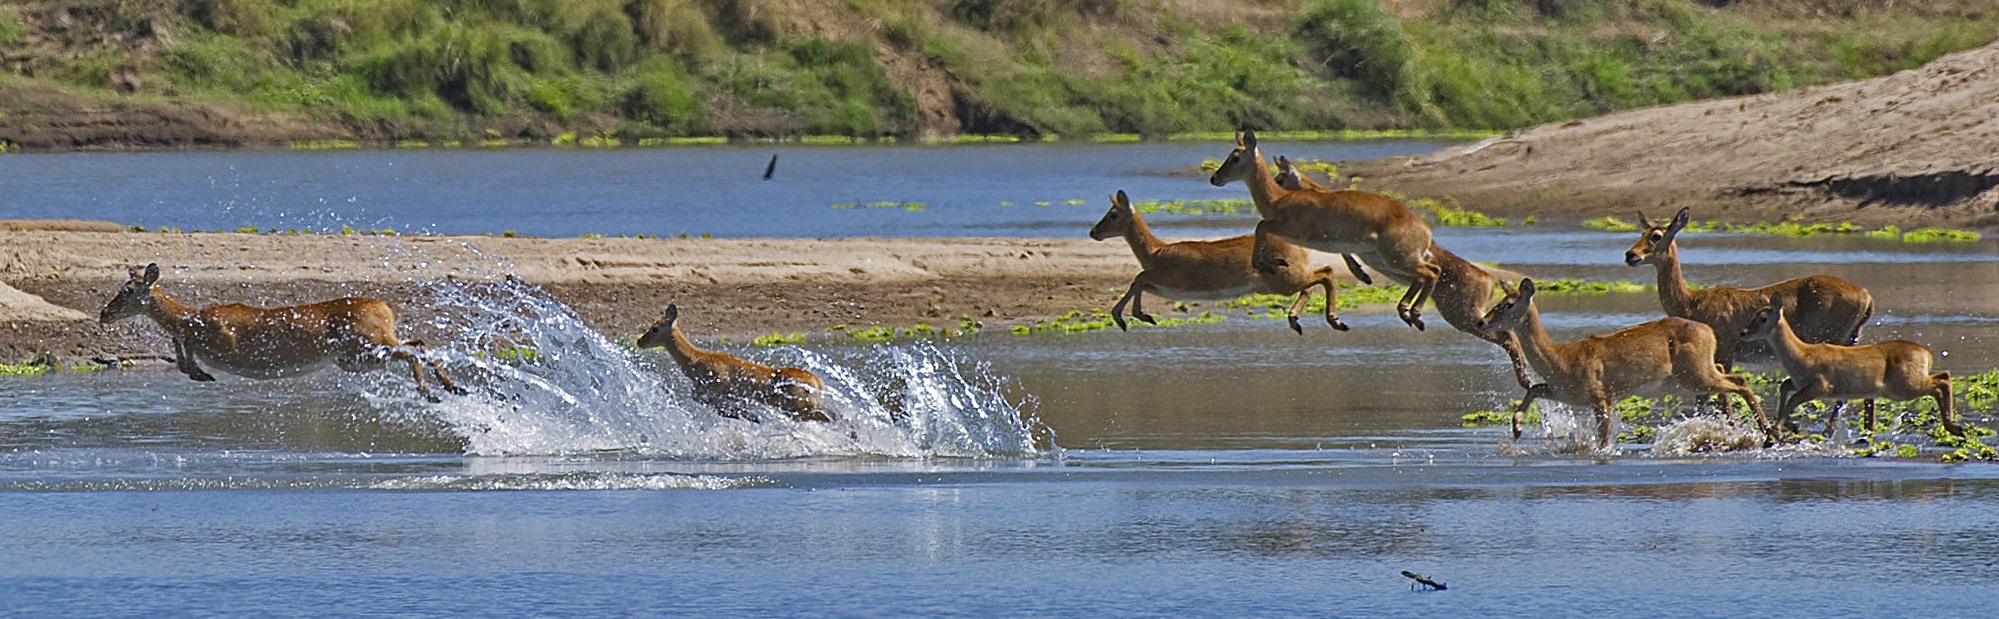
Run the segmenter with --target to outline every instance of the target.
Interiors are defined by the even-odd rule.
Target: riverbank
[[[451,336],[428,331],[424,319],[439,309],[424,307],[428,283],[450,279],[492,281],[511,275],[544,288],[548,295],[574,309],[585,324],[613,338],[634,335],[653,322],[668,303],[680,304],[684,328],[703,342],[725,337],[741,343],[767,333],[822,333],[834,328],[907,327],[920,323],[956,329],[964,320],[997,329],[1113,305],[1138,270],[1125,244],[1077,239],[962,238],[732,239],[511,238],[495,237],[135,233],[0,229],[0,282],[43,304],[17,302],[0,306],[0,361],[13,362],[47,351],[74,362],[97,356],[156,356],[170,350],[159,327],[140,319],[100,326],[93,317],[125,281],[127,267],[156,261],[163,269],[161,288],[184,303],[282,306],[352,295],[381,297],[397,307],[406,337],[443,341]],[[1155,299],[1150,308],[1170,317],[1170,302]]]

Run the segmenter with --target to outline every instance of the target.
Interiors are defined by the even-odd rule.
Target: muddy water
[[[463,309],[423,319],[464,335],[432,346],[474,394],[430,405],[394,373],[195,383],[165,371],[0,378],[0,614],[21,616],[230,614],[971,616],[1156,615],[1908,616],[1974,613],[1999,603],[1999,466],[1848,457],[1838,449],[1781,449],[1711,456],[1658,454],[1637,443],[1605,456],[1566,447],[1577,420],[1559,411],[1517,443],[1500,428],[1459,428],[1459,415],[1519,397],[1499,350],[1442,326],[1416,333],[1380,309],[1347,311],[1345,334],[1308,319],[1304,336],[1240,313],[1211,325],[1023,337],[997,332],[942,343],[834,344],[735,350],[762,361],[810,367],[826,378],[839,422],[829,426],[723,420],[700,404],[658,351],[631,351],[585,328],[563,307],[525,288],[446,286],[428,306]],[[1999,366],[1999,244],[1912,246],[1886,241],[1687,235],[1682,250],[1692,280],[1753,286],[1809,272],[1837,273],[1873,289],[1879,309],[1865,337],[1916,339],[1940,353],[1939,367],[1968,374]],[[1439,232],[1457,253],[1538,276],[1652,281],[1652,270],[1620,265],[1630,234],[1531,229]],[[1562,340],[1656,318],[1652,294],[1546,298],[1546,322]],[[541,356],[518,361],[477,354],[505,341],[533,345]],[[1447,583],[1448,591],[1415,592],[1403,569]]]

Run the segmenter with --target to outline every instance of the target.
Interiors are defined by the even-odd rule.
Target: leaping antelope
[[[1128,302],[1134,318],[1156,325],[1153,317],[1142,310],[1142,296],[1147,292],[1182,300],[1224,300],[1252,293],[1299,295],[1287,314],[1290,328],[1302,334],[1299,317],[1310,296],[1310,287],[1323,286],[1327,301],[1323,317],[1336,330],[1349,330],[1336,316],[1333,267],[1311,268],[1306,250],[1278,240],[1274,249],[1287,263],[1272,273],[1260,273],[1249,264],[1254,240],[1246,235],[1211,241],[1185,241],[1168,244],[1154,235],[1122,189],[1110,198],[1113,203],[1102,219],[1091,228],[1089,237],[1099,241],[1122,235],[1142,267],[1124,296],[1111,309],[1112,318],[1123,329],[1129,329],[1123,315]]]
[[[1520,274],[1492,269],[1467,261],[1436,244],[1433,239],[1430,251],[1440,271],[1431,299],[1442,317],[1457,330],[1497,345],[1507,354],[1519,385],[1525,389],[1533,385],[1528,363],[1522,355],[1517,339],[1508,331],[1482,332],[1476,327],[1485,310],[1485,305],[1501,282],[1508,278],[1523,278]],[[1304,190],[1331,191],[1328,187],[1320,184],[1301,173],[1292,161],[1281,155],[1274,158],[1279,170],[1274,182],[1286,189],[1296,191]]]
[[[1292,191],[1277,185],[1258,149],[1254,131],[1244,131],[1237,137],[1237,145],[1209,180],[1217,187],[1239,180],[1245,183],[1262,218],[1255,230],[1252,266],[1268,274],[1284,264],[1269,240],[1273,235],[1308,248],[1335,254],[1352,253],[1392,277],[1407,283],[1409,290],[1397,304],[1398,315],[1404,322],[1420,330],[1424,328],[1420,313],[1435,287],[1440,270],[1430,252],[1431,242],[1429,225],[1400,202],[1379,194],[1357,191]]]
[[[388,304],[371,298],[349,297],[306,305],[266,308],[237,304],[215,305],[197,309],[176,302],[155,286],[161,273],[157,264],[129,268],[129,280],[100,312],[100,322],[106,324],[143,314],[165,329],[172,339],[177,369],[195,381],[212,381],[216,379],[200,367],[203,362],[232,374],[261,380],[310,373],[330,363],[350,372],[364,371],[386,359],[407,362],[418,389],[426,398],[437,402],[425,382],[418,354],[423,348],[422,341],[397,339],[395,314]],[[467,393],[452,381],[439,362],[432,359],[428,364],[445,390],[457,394]]]
[[[1669,317],[1566,343],[1554,343],[1543,327],[1534,300],[1536,286],[1532,279],[1523,279],[1518,289],[1506,285],[1506,296],[1478,321],[1480,331],[1510,331],[1520,338],[1526,358],[1546,382],[1529,388],[1513,416],[1514,437],[1520,436],[1519,424],[1528,405],[1539,397],[1593,409],[1598,426],[1598,449],[1609,450],[1615,442],[1613,405],[1628,395],[1669,379],[1682,389],[1698,394],[1735,393],[1747,401],[1767,437],[1772,431],[1757,398],[1741,376],[1725,373],[1712,361],[1717,335],[1704,324],[1682,318]]]
[[[724,416],[756,422],[760,421],[753,412],[741,410],[740,403],[753,402],[776,407],[795,420],[824,422],[833,420],[818,398],[824,387],[820,378],[809,371],[797,368],[778,368],[749,361],[728,353],[701,349],[691,342],[677,324],[677,304],[670,304],[660,319],[637,339],[639,348],[664,347],[682,371],[696,386],[696,398],[713,407]]]
[[[1775,417],[1779,426],[1788,426],[1791,413],[1804,402],[1820,399],[1865,399],[1866,428],[1871,432],[1876,423],[1876,397],[1910,401],[1932,395],[1938,404],[1943,427],[1952,434],[1963,435],[1963,427],[1954,416],[1949,372],[1930,373],[1932,358],[1930,351],[1914,342],[1893,340],[1858,346],[1805,342],[1792,330],[1780,297],[1772,296],[1740,334],[1742,338],[1769,341],[1788,377],[1779,387],[1780,405]],[[1839,407],[1834,407],[1828,417],[1826,431],[1829,437],[1837,427]]]

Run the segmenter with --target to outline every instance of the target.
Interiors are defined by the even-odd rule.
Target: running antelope
[[[1238,180],[1245,182],[1261,217],[1254,235],[1252,266],[1268,274],[1285,264],[1269,241],[1273,235],[1302,246],[1330,253],[1353,253],[1391,277],[1408,283],[1408,291],[1397,305],[1399,318],[1419,330],[1424,328],[1420,311],[1434,290],[1440,270],[1430,252],[1430,230],[1424,221],[1400,202],[1379,194],[1356,191],[1287,190],[1277,184],[1258,149],[1254,131],[1245,131],[1237,137],[1237,145],[1211,177],[1211,184],[1219,187]]]
[[[1499,346],[1506,352],[1520,386],[1527,389],[1533,385],[1528,363],[1522,355],[1517,339],[1508,331],[1482,332],[1476,327],[1485,310],[1485,304],[1502,281],[1509,278],[1521,278],[1521,274],[1491,269],[1465,260],[1432,241],[1430,250],[1441,270],[1431,298],[1439,313],[1454,328]],[[1301,173],[1292,161],[1281,155],[1275,158],[1279,172],[1275,180],[1280,186],[1293,191],[1307,189],[1330,190]]]
[[[386,359],[407,362],[420,393],[437,402],[425,382],[419,358],[424,343],[397,339],[395,314],[388,304],[371,298],[350,297],[301,306],[263,308],[237,304],[215,305],[197,309],[176,302],[155,286],[161,273],[157,264],[129,268],[129,280],[100,313],[100,322],[106,324],[144,314],[165,329],[171,337],[177,369],[195,381],[215,381],[214,377],[202,369],[200,361],[237,376],[264,379],[306,374],[331,363],[351,373],[366,370]],[[433,359],[428,364],[445,390],[457,394],[467,393],[450,379],[439,362]]]
[[[1788,377],[1779,387],[1780,406],[1775,417],[1780,428],[1788,427],[1792,411],[1804,402],[1821,399],[1865,399],[1866,429],[1871,432],[1876,426],[1876,398],[1886,397],[1897,400],[1913,400],[1932,395],[1938,404],[1944,428],[1952,434],[1963,435],[1963,428],[1953,413],[1949,372],[1931,373],[1932,353],[1914,342],[1894,340],[1858,346],[1805,342],[1791,329],[1781,298],[1773,295],[1741,334],[1741,338],[1769,341]],[[1830,411],[1826,428],[1828,437],[1837,429],[1839,406]]]
[[[1718,334],[1741,334],[1773,295],[1779,299],[1785,314],[1793,318],[1799,338],[1810,343],[1857,343],[1861,329],[1873,312],[1873,299],[1867,289],[1835,276],[1818,275],[1785,281],[1752,290],[1722,285],[1696,292],[1688,289],[1677,254],[1676,236],[1689,221],[1690,209],[1682,208],[1666,226],[1640,215],[1644,229],[1638,241],[1626,252],[1625,261],[1631,267],[1649,263],[1656,267],[1660,299],[1666,315],[1690,319],[1706,324]],[[1717,345],[1715,359],[1725,369],[1732,368],[1739,346],[1739,338],[1727,337]]]
[[[1249,265],[1253,239],[1246,235],[1211,241],[1186,241],[1167,244],[1153,234],[1122,189],[1112,196],[1111,208],[1089,232],[1092,239],[1101,241],[1121,235],[1129,245],[1143,269],[1133,280],[1126,294],[1112,308],[1111,315],[1122,330],[1127,328],[1123,310],[1129,302],[1133,318],[1156,325],[1154,318],[1142,310],[1142,295],[1147,292],[1182,300],[1229,300],[1249,293],[1299,294],[1288,313],[1289,327],[1302,334],[1299,317],[1310,296],[1311,286],[1323,286],[1327,300],[1324,317],[1335,330],[1349,330],[1335,315],[1334,269],[1329,266],[1315,269],[1309,266],[1306,249],[1276,240],[1275,250],[1287,262],[1274,273],[1260,273]]]
[[[818,394],[825,389],[821,379],[809,371],[797,368],[778,368],[749,361],[725,352],[704,350],[694,345],[677,325],[677,305],[670,304],[659,321],[637,339],[639,348],[665,347],[684,374],[696,385],[696,398],[713,407],[724,416],[755,422],[761,421],[753,412],[740,410],[742,402],[755,402],[778,408],[796,421],[831,421],[831,417],[821,403]]]
[[[1725,373],[1712,361],[1717,335],[1704,324],[1682,318],[1670,317],[1567,343],[1555,343],[1544,329],[1534,302],[1536,286],[1532,279],[1523,279],[1519,287],[1505,286],[1506,296],[1477,322],[1480,331],[1511,331],[1521,339],[1525,356],[1545,382],[1529,388],[1513,416],[1514,437],[1520,436],[1519,424],[1528,405],[1539,397],[1593,409],[1598,426],[1598,448],[1607,450],[1615,443],[1613,404],[1632,393],[1669,380],[1679,388],[1696,394],[1735,393],[1747,401],[1767,436],[1771,429],[1757,398],[1741,376]]]

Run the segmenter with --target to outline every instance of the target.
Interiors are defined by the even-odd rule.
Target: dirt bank
[[[398,305],[410,337],[447,341],[452,335],[426,332],[421,318],[437,308],[415,307],[425,285],[448,277],[489,281],[510,273],[544,287],[550,295],[575,309],[588,325],[614,337],[636,334],[671,301],[683,307],[683,323],[699,340],[731,335],[739,341],[770,332],[820,333],[836,325],[905,327],[919,322],[954,327],[963,316],[997,327],[1053,317],[1074,310],[1110,307],[1138,269],[1124,243],[1068,239],[951,238],[800,240],[778,239],[546,239],[478,237],[381,237],[322,235],[185,234],[0,230],[0,281],[26,294],[0,297],[0,361],[13,362],[47,350],[73,360],[104,354],[155,355],[169,350],[161,330],[143,319],[99,326],[93,317],[124,281],[127,266],[155,262],[163,266],[163,289],[188,304],[286,305],[351,295],[377,296]]]
[[[1688,206],[1702,219],[1775,220],[1798,214],[1811,221],[1852,221],[1861,224],[1999,229],[1999,43],[1978,49],[1945,56],[1922,67],[1874,79],[1768,94],[1642,109],[1538,127],[1421,156],[1347,163],[1341,171],[1364,177],[1370,187],[1389,187],[1414,196],[1455,196],[1469,207],[1497,214],[1579,218],[1612,215],[1628,218],[1639,209],[1658,217]]]

